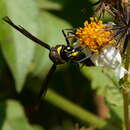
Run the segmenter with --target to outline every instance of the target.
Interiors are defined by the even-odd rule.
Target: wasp
[[[24,28],[22,26],[14,24],[10,18],[6,16],[6,17],[3,18],[4,21],[10,25],[15,29],[31,40],[40,45],[48,50],[49,50],[49,57],[53,64],[50,69],[43,83],[39,94],[38,97],[37,101],[39,101],[44,94],[45,96],[48,86],[48,84],[50,80],[58,65],[60,65],[68,62],[71,63],[77,64],[82,63],[80,64],[85,64],[86,60],[90,58],[91,54],[91,53],[88,54],[83,51],[85,48],[78,45],[78,42],[74,44],[70,44],[70,40],[68,39],[71,39],[70,36],[71,38],[70,34],[73,35],[75,35],[72,30],[74,30],[72,29],[66,29],[62,30],[62,32],[65,38],[67,45],[61,44],[55,45],[57,46],[52,47],[48,44],[42,41],[33,35]],[[71,30],[71,31],[66,34],[65,31],[66,30]]]

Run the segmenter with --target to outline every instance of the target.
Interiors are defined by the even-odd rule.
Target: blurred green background
[[[57,67],[57,69],[49,83],[49,89],[46,97],[44,97],[38,110],[32,110],[34,102],[37,96],[41,86],[42,82],[46,76],[49,69],[52,63],[48,56],[48,51],[41,46],[37,45],[2,21],[3,16],[9,16],[13,21],[15,23],[22,26],[40,39],[46,42],[52,46],[59,44],[66,44],[63,36],[61,31],[62,29],[82,26],[85,20],[92,16],[94,8],[91,4],[95,2],[94,0],[82,0],[78,1],[70,0],[0,0],[0,98],[1,102],[0,109],[0,130],[43,130],[43,128],[47,130],[80,130],[77,128],[86,127],[81,129],[93,128],[95,126],[99,128],[105,126],[105,122],[101,121],[102,122],[99,126],[91,120],[89,116],[86,116],[87,119],[82,119],[83,112],[77,116],[78,113],[74,111],[71,107],[67,109],[68,106],[63,103],[65,102],[61,100],[62,104],[58,103],[59,100],[53,95],[61,94],[68,102],[72,102],[83,108],[87,111],[91,112],[96,115],[100,114],[99,113],[98,106],[100,101],[96,100],[98,98],[97,93],[102,96],[105,96],[107,97],[106,101],[110,107],[110,112],[113,112],[113,122],[122,119],[120,116],[122,111],[117,111],[117,105],[121,108],[120,103],[122,101],[120,92],[115,88],[115,82],[117,83],[116,79],[113,81],[107,76],[102,73],[102,70],[92,67],[84,67],[80,70],[76,65],[70,64],[65,64]],[[104,103],[103,98],[104,97],[100,97],[102,102],[100,103]],[[111,117],[109,114],[109,120]],[[61,106],[64,104],[65,106]],[[107,86],[108,88],[104,87]],[[54,91],[50,90],[53,89]]]

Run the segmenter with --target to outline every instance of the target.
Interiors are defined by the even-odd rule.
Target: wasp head
[[[62,59],[63,59],[67,62],[70,61],[71,62],[78,57],[80,51],[79,50],[74,48],[75,47],[69,46],[64,46],[61,51],[61,55]]]
[[[68,46],[62,45],[57,45],[56,47],[52,47],[49,55],[50,59],[56,64],[62,64],[66,62],[73,62],[79,55],[80,50],[79,52],[79,50],[74,48],[74,47],[67,45]]]

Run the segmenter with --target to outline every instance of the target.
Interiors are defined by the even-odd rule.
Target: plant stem
[[[108,124],[108,122],[99,118],[93,114],[84,109],[70,101],[57,94],[53,91],[50,88],[47,92],[47,93],[46,97],[42,97],[48,102],[49,102],[62,110],[70,114],[88,124],[88,123],[96,127],[97,128],[99,128],[103,130],[109,130],[114,129],[112,130],[116,130],[118,129],[114,127],[110,124]]]
[[[128,97],[129,92],[128,89],[129,89],[128,82],[128,75],[129,74],[125,75],[124,80],[123,88],[122,95],[123,93],[123,98],[124,112],[124,116],[125,130],[129,130],[129,111],[128,104],[129,106]],[[126,57],[125,65],[125,69],[129,71],[129,65],[130,61],[129,57],[130,53],[130,47],[129,36],[127,36],[126,39],[128,43],[127,46],[128,44],[127,48]],[[127,9],[129,9],[128,7]]]
[[[123,93],[123,98],[124,112],[124,120],[125,126],[125,130],[129,130],[129,115],[128,102],[128,92],[126,88],[123,88],[122,95]]]

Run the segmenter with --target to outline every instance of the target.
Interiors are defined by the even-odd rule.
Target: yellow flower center
[[[110,45],[114,43],[114,38],[113,40],[112,35],[115,33],[111,30],[107,31],[106,30],[108,27],[108,25],[104,24],[103,23],[101,20],[99,20],[96,18],[91,17],[90,19],[91,21],[89,24],[88,21],[85,21],[84,26],[85,27],[77,29],[76,33],[78,37],[78,38],[80,41],[80,45],[83,46],[88,46],[86,47],[90,48],[91,51],[96,52],[97,52],[97,53],[101,51],[101,49],[107,46],[108,45]]]

